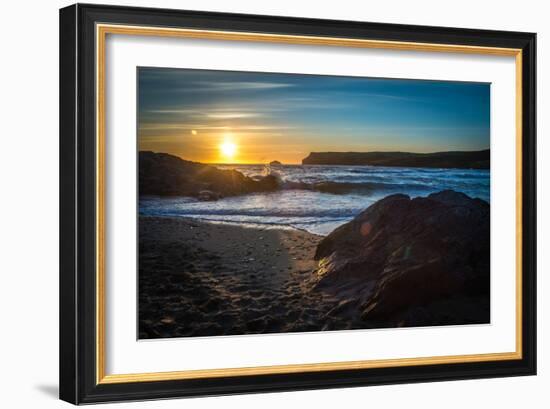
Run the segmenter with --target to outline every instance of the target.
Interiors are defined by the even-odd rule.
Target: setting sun
[[[222,156],[228,159],[232,159],[235,156],[237,148],[236,144],[234,142],[227,140],[220,145],[220,149]]]

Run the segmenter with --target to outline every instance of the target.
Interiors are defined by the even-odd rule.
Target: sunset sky
[[[210,163],[264,163],[276,160],[286,163],[300,163],[311,151],[395,151],[426,152],[488,149],[490,141],[490,84],[307,75],[154,68],[138,68],[139,99],[138,104],[138,127],[139,149],[170,153],[189,160]]]

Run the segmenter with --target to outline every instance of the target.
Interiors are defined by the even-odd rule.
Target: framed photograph
[[[536,218],[535,163],[535,34],[527,33],[75,4],[60,11],[60,235],[60,399],[77,404],[97,402],[357,386],[536,374],[535,281]]]

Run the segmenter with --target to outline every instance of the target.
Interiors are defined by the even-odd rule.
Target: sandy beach
[[[314,288],[316,263],[313,258],[316,247],[322,237],[298,230],[242,227],[237,225],[215,224],[187,218],[151,217],[140,216],[139,301],[139,330],[140,339],[187,336],[200,336],[350,329],[360,325],[345,313],[335,314],[339,300],[329,294]]]
[[[193,218],[140,215],[139,226],[139,339],[194,336],[233,335],[418,326],[488,323],[490,318],[489,275],[489,204],[453,191],[443,191],[424,198],[412,199],[404,194],[385,197],[325,237],[289,227],[208,222]]]

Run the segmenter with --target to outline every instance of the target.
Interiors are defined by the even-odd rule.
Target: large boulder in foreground
[[[164,153],[158,153],[147,151],[139,151],[139,195],[184,196],[205,197],[205,192],[209,192],[209,197],[219,197],[258,192],[272,191],[278,189],[278,180],[272,176],[267,176],[260,180],[255,180],[235,170],[222,170],[210,165],[184,160],[176,156]]]
[[[377,327],[435,325],[489,322],[490,252],[490,223],[489,204],[479,199],[473,199],[461,193],[449,190],[413,199],[401,194],[388,196],[369,207],[350,222],[338,228],[319,243],[315,257],[319,262],[317,287],[358,300],[357,314],[365,321],[375,323]]]

